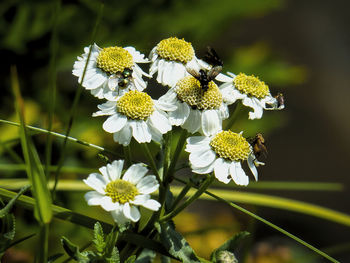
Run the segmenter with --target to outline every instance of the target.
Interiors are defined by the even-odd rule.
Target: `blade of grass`
[[[61,170],[63,172],[68,173],[87,174],[94,172],[98,169],[94,168],[75,167],[67,166],[63,166]],[[24,171],[27,169],[26,168],[25,164],[0,164],[0,171]],[[16,180],[18,179],[14,179],[10,178],[12,179],[0,179],[0,186],[3,183],[7,184],[11,182],[11,180]],[[57,166],[49,166],[49,171],[55,171],[57,168]],[[24,179],[19,179],[22,180]]]
[[[26,128],[30,130],[36,131],[41,133],[45,133],[47,134],[49,133],[56,137],[69,140],[70,141],[75,142],[82,145],[96,149],[101,151],[104,152],[110,153],[117,156],[118,157],[122,157],[121,155],[116,152],[113,151],[94,144],[89,143],[75,138],[70,136],[66,136],[62,134],[55,132],[50,132],[45,129],[40,128],[28,125],[26,125]],[[21,124],[19,123],[6,120],[0,119],[0,123],[3,123],[11,125],[20,127]]]
[[[73,123],[81,93],[83,89],[82,83],[83,83],[87,67],[91,54],[92,49],[92,45],[91,44],[89,51],[88,58],[87,56],[87,61],[84,68],[82,78],[79,84],[80,84],[75,94],[75,95],[72,107],[70,111],[68,125],[67,130],[66,128],[65,138],[62,144],[61,149],[61,153],[60,158],[58,162],[58,167],[55,174],[55,183],[52,192],[53,200],[55,196],[55,191],[58,181],[60,170],[63,165],[65,159],[67,138],[69,136]],[[92,32],[91,43],[94,43],[97,31],[97,29],[101,21],[103,12],[104,5],[102,2],[98,14],[97,19],[93,30]]]
[[[230,201],[228,201],[223,198],[208,191],[203,192],[209,196],[217,200],[227,204],[232,207],[258,220],[280,232],[289,237],[308,248],[318,254],[332,262],[336,263],[340,263],[337,260],[320,250],[303,240],[299,238],[285,230],[281,228],[269,221],[257,215],[242,207],[241,207]],[[176,180],[185,184],[186,184],[186,182],[180,179],[176,178],[175,177]]]
[[[41,226],[41,233],[45,233],[39,241],[40,242],[39,246],[40,248],[36,254],[36,262],[47,262],[48,250],[48,225],[52,218],[51,203],[51,197],[48,190],[44,171],[42,168],[38,154],[26,130],[24,114],[24,104],[21,96],[16,68],[12,65],[11,70],[11,84],[15,99],[15,107],[21,123],[20,130],[21,143],[24,157],[27,168],[27,175],[31,183],[33,196],[35,196],[36,206],[35,204],[34,215]]]
[[[57,28],[58,20],[60,9],[61,4],[59,0],[56,0],[54,4],[53,25],[52,33],[50,43],[50,58],[48,75],[49,85],[48,90],[49,88],[48,105],[48,126],[47,131],[51,132],[56,100],[56,62],[58,46]],[[49,177],[49,172],[48,168],[51,164],[52,144],[52,138],[51,133],[47,133],[47,139],[46,137],[45,158],[45,174],[48,179]]]

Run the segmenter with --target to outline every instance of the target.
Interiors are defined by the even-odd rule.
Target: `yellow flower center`
[[[231,131],[223,131],[219,133],[211,140],[210,145],[219,157],[233,161],[242,161],[246,160],[251,152],[251,148],[248,142],[241,134],[235,133]]]
[[[191,44],[192,43],[187,42],[183,39],[179,39],[175,37],[171,37],[163,40],[158,43],[157,48],[157,52],[159,56],[163,58],[168,60],[177,61],[181,62],[185,64],[189,61],[194,57],[194,50]]]
[[[200,84],[198,80],[192,76],[187,76],[179,81],[176,86],[175,91],[177,95],[180,100],[186,103],[193,108],[197,108],[202,110],[209,109],[218,109],[222,102],[222,95],[219,89],[216,84],[212,81],[208,83],[208,88],[205,92]]]
[[[106,72],[110,74],[115,74],[118,72],[123,72],[126,68],[130,69],[134,64],[132,55],[126,50],[121,47],[108,47],[103,49],[102,49],[97,58],[97,66]]]
[[[147,94],[146,93],[135,90],[126,93],[118,100],[117,104],[117,108],[118,112],[119,112],[131,119],[138,120],[144,120],[146,119],[153,113],[154,109],[154,103],[151,97]]]
[[[105,189],[105,192],[107,196],[111,197],[112,201],[115,203],[117,202],[121,204],[124,204],[130,201],[133,201],[135,197],[139,194],[137,189],[136,186],[129,182],[121,179],[118,179],[109,183],[108,183]]]
[[[255,97],[259,99],[263,98],[269,94],[269,89],[267,85],[257,77],[253,76],[255,75],[248,76],[244,73],[240,73],[235,77],[233,82],[234,82],[236,89],[237,89],[241,92],[246,94],[246,95]]]

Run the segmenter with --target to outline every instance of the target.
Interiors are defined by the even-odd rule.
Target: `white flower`
[[[263,114],[263,110],[280,110],[284,108],[284,104],[280,104],[277,99],[271,96],[268,86],[262,81],[257,77],[253,76],[248,76],[242,73],[238,74],[237,76],[229,72],[227,73],[232,77],[224,76],[219,81],[226,82],[219,87],[226,98],[226,101],[229,105],[233,103],[238,99],[242,100],[242,104],[249,107],[253,109],[253,111],[249,113],[249,119],[260,119]]]
[[[102,49],[95,44],[91,45],[91,53],[82,85],[85,88],[91,92],[95,97],[108,99],[124,93],[129,90],[138,90],[142,91],[146,88],[147,84],[142,78],[143,75],[148,76],[136,63],[147,63],[150,61],[144,58],[144,55],[137,51],[136,51],[134,47],[108,47]],[[79,78],[79,82],[81,81],[89,52],[90,46],[84,48],[85,53],[78,57],[74,64],[72,73]]]
[[[161,206],[158,201],[151,199],[150,194],[157,190],[160,187],[154,175],[145,176],[148,170],[142,163],[134,164],[127,169],[122,177],[122,173],[124,160],[118,160],[104,166],[99,169],[100,173],[93,173],[88,176],[88,178],[83,180],[87,185],[95,190],[87,192],[84,197],[88,204],[92,206],[99,205],[105,210],[110,212],[116,223],[124,223],[128,221],[137,222],[141,216],[137,206],[142,206],[153,211],[157,211]]]
[[[174,87],[179,80],[189,75],[186,69],[186,64],[196,61],[195,54],[194,50],[191,44],[182,39],[179,39],[175,37],[171,37],[163,40],[158,43],[156,47],[154,47],[150,53],[149,57],[151,61],[150,72],[150,76],[157,72],[157,82],[165,86]]]
[[[192,76],[187,76],[178,82],[175,88],[171,88],[162,98],[166,102],[176,105],[177,109],[175,111],[169,112],[169,118],[172,125],[180,126],[192,133],[194,133],[198,131],[207,136],[214,134],[222,129],[222,120],[227,118],[229,114],[227,105],[224,101],[225,99],[217,86],[213,81],[209,82],[207,90],[204,90],[198,80]]]
[[[190,153],[189,158],[191,167],[194,173],[203,174],[214,172],[216,178],[220,181],[226,184],[232,179],[237,185],[248,185],[249,179],[242,168],[241,164],[243,161],[247,161],[248,165],[256,180],[257,180],[258,174],[255,165],[264,165],[260,162],[257,162],[251,146],[245,138],[240,133],[238,134],[231,131],[221,131],[211,137],[201,136],[189,137],[187,140],[186,151]]]
[[[158,100],[153,100],[147,93],[138,91],[128,91],[123,96],[117,97],[115,101],[108,101],[104,104],[98,105],[99,111],[93,114],[93,116],[111,115],[103,124],[103,129],[108,132],[113,134],[114,141],[124,145],[124,146],[129,145],[132,136],[137,142],[142,143],[149,142],[153,140],[157,142],[161,142],[162,135],[171,130],[172,126],[165,111],[172,111],[176,109],[176,106],[168,103],[160,99]]]

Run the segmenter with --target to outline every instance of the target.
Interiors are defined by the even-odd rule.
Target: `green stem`
[[[237,120],[241,110],[242,110],[243,106],[241,102],[239,101],[237,101],[234,109],[228,120],[227,120],[225,125],[224,130],[228,130],[231,129],[235,121]]]
[[[170,159],[171,149],[171,145],[172,131],[171,131],[164,135],[164,148],[163,165],[163,180],[168,171]]]
[[[188,132],[184,129],[182,129],[180,136],[178,140],[178,143],[176,148],[168,170],[166,176],[165,180],[164,178],[165,184],[169,181],[170,181],[172,176],[173,176],[176,165],[178,160],[181,153],[187,137]]]
[[[202,193],[204,193],[213,181],[214,180],[214,176],[211,172],[206,179],[198,189],[195,194],[185,201],[183,204],[179,206],[168,214],[160,218],[160,221],[165,221],[169,220],[174,217],[182,211],[187,207],[194,201],[200,197]]]
[[[140,144],[144,151],[146,157],[159,183],[161,183],[161,179],[159,174],[158,171],[155,161],[148,147],[147,143],[142,143]]]
[[[130,147],[129,145],[127,146],[123,146],[124,156],[124,157],[126,161],[127,166],[131,166],[132,162],[131,160],[132,160]]]
[[[49,225],[47,222],[46,224],[42,224],[40,227],[39,234],[39,245],[36,256],[35,261],[35,262],[39,263],[43,262],[47,262],[48,256],[48,247],[49,229]]]
[[[174,210],[175,208],[178,204],[186,195],[191,188],[191,183],[189,180],[186,185],[181,191],[174,201],[171,208],[170,209],[170,210]]]
[[[45,129],[40,128],[28,125],[24,126],[28,129],[36,131],[42,133],[50,134],[56,137],[66,139],[80,144],[84,146],[90,147],[98,150],[104,152],[110,153],[119,157],[122,157],[118,153],[113,151],[94,144],[83,141],[70,136],[66,136],[62,134],[55,132],[49,131]],[[22,125],[19,123],[6,120],[0,119],[0,123],[3,123],[19,127]]]

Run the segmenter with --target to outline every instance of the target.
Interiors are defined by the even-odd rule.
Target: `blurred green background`
[[[349,213],[348,169],[350,138],[349,106],[350,90],[350,36],[348,31],[350,3],[342,1],[233,0],[205,1],[191,0],[168,0],[136,1],[106,1],[103,15],[95,41],[100,46],[132,46],[146,55],[160,40],[172,36],[182,37],[192,43],[199,58],[204,54],[208,45],[214,47],[224,62],[224,71],[241,72],[257,75],[269,85],[272,95],[280,91],[285,94],[286,110],[277,112],[265,112],[262,120],[247,121],[247,113],[232,127],[236,131],[244,131],[245,136],[253,136],[257,132],[262,132],[267,140],[269,155],[265,166],[259,169],[259,181],[288,181],[335,182],[342,183],[345,190],[340,192],[269,190],[264,193],[306,201]],[[22,94],[25,100],[27,123],[39,127],[47,128],[48,110],[50,106],[49,89],[49,65],[51,56],[51,42],[54,14],[57,10],[57,1],[23,1],[8,0],[0,2],[0,55],[2,60],[0,74],[1,83],[0,118],[15,121],[14,101],[10,87],[10,65],[17,65]],[[305,249],[260,223],[255,223],[246,216],[223,207],[217,217],[208,217],[207,207],[217,209],[211,202],[201,202],[191,206],[188,214],[178,218],[179,229],[188,234],[189,242],[206,257],[207,245],[213,242],[213,249],[235,232],[247,229],[255,234],[246,245],[247,262],[325,262],[318,257],[302,261],[298,256],[308,253]],[[78,87],[77,80],[71,73],[72,66],[76,58],[91,41],[91,35],[100,5],[99,1],[84,0],[80,1],[61,1],[57,27],[57,90],[53,130],[64,134],[75,92]],[[300,214],[265,208],[248,206],[253,211],[320,248],[346,244],[349,240],[349,230],[343,226]],[[118,146],[113,142],[111,134],[104,133],[101,126],[104,119],[91,117],[99,101],[84,91],[81,97],[71,133],[74,137],[118,151]],[[20,162],[12,153],[21,153],[17,128],[0,123],[0,178],[25,178],[24,172],[10,171],[6,165]],[[105,164],[97,155],[99,151],[69,142],[64,165],[95,169]],[[52,225],[60,226],[51,230],[51,252],[61,251],[58,239],[64,234],[80,245],[92,234],[89,230],[56,220]],[[93,216],[103,210],[88,208],[83,199],[83,192],[59,192],[58,204]],[[35,223],[30,212],[16,207],[17,237],[34,232]],[[31,262],[31,247],[35,242],[26,242],[13,248],[8,262]],[[86,177],[88,172],[62,171],[61,178],[78,180]],[[53,139],[53,164],[57,164],[60,154],[61,139]],[[34,139],[39,152],[44,155],[46,139],[45,135],[35,135]],[[334,256],[342,262],[349,260],[349,245]],[[158,87],[154,94],[162,94],[166,89],[150,83],[150,87]],[[198,231],[211,226],[215,231]],[[14,258],[23,255],[23,261]]]

